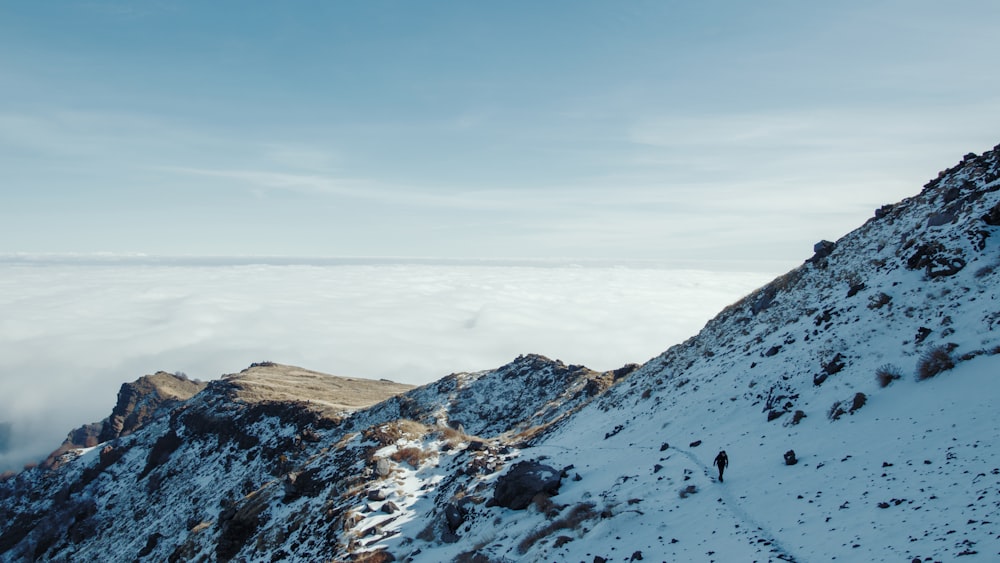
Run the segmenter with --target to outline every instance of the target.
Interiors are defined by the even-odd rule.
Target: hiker
[[[721,450],[714,460],[714,465],[718,467],[719,475],[718,480],[723,483],[723,474],[724,470],[728,465],[728,457],[725,451]]]

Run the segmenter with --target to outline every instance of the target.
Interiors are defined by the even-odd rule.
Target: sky
[[[95,0],[87,2],[3,2],[0,13],[0,254],[133,254],[181,256],[335,256],[650,260],[716,269],[781,271],[808,257],[816,240],[838,238],[870,217],[874,208],[916,193],[925,182],[969,152],[983,152],[1000,141],[1000,75],[992,71],[1000,4],[990,1],[700,2],[654,1],[442,2],[134,2]]]

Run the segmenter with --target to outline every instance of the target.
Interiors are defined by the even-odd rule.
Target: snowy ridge
[[[131,434],[86,451],[52,471],[30,470],[0,483],[0,561],[104,559],[151,561],[831,561],[996,560],[1000,555],[1000,424],[995,415],[1000,373],[1000,147],[981,156],[971,154],[905,201],[879,209],[873,219],[835,243],[819,244],[808,262],[727,308],[697,335],[644,364],[602,374],[530,354],[496,370],[456,374],[340,418],[323,416],[295,402],[236,402],[220,381],[182,405]],[[499,492],[518,468],[531,467],[539,474],[560,475],[557,491],[536,492],[526,508],[511,508]],[[731,464],[721,484],[711,463],[719,449],[727,450]],[[797,463],[785,464],[792,449]]]

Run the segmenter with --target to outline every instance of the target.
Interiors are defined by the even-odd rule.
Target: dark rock
[[[488,444],[482,441],[478,440],[472,440],[465,449],[468,451],[472,451],[474,452],[479,451],[483,451],[488,450]]]
[[[380,502],[386,500],[386,495],[384,491],[380,489],[370,489],[367,493],[367,498],[369,501]]]
[[[847,294],[847,297],[852,297],[861,291],[863,291],[867,287],[865,283],[862,282],[851,285]]]
[[[779,345],[775,345],[768,349],[764,354],[765,357],[771,357],[775,355],[781,350],[781,346]]]
[[[987,224],[991,226],[1000,226],[1000,202],[998,204],[991,208],[989,212],[982,217],[982,220]]]
[[[179,448],[182,443],[182,439],[172,430],[158,438],[149,452],[146,465],[136,480],[140,480],[147,476],[152,470],[166,462],[170,458],[171,454]]]
[[[929,244],[921,244],[907,260],[906,267],[911,270],[916,270],[929,266],[937,255],[943,251],[943,247],[937,242]]]
[[[915,342],[919,344],[923,342],[934,330],[922,326],[918,328],[917,333],[915,337]]]
[[[887,216],[891,213],[895,206],[891,204],[886,204],[877,209],[876,210],[874,215],[876,219],[881,219]]]
[[[659,451],[665,451],[669,448],[669,444],[666,442],[665,442],[661,444]]]
[[[784,455],[785,464],[789,466],[797,464],[798,461],[795,454],[794,450],[788,450]]]
[[[754,302],[751,309],[753,314],[756,315],[765,310],[771,307],[774,303],[777,291],[772,287],[766,287],[761,293]]]
[[[143,549],[138,552],[137,557],[142,558],[147,556],[152,553],[159,541],[164,535],[158,532],[154,532],[147,537],[147,542]]]
[[[639,561],[643,560],[643,556],[641,551],[637,550],[632,555],[630,559],[630,561]]]
[[[535,496],[540,493],[545,493],[551,495],[557,494],[561,484],[561,473],[550,466],[534,461],[522,461],[513,466],[507,473],[499,477],[495,485],[493,503],[498,506],[519,510],[527,508]]]
[[[792,420],[788,423],[792,425],[796,425],[800,423],[802,419],[806,417],[806,414],[801,410],[796,410],[793,414]]]
[[[825,240],[821,240],[814,245],[814,256],[809,260],[813,261],[817,261],[827,257],[836,249],[837,243]]]
[[[380,511],[386,514],[394,514],[400,510],[398,506],[391,501],[387,501],[381,506]]]
[[[848,412],[853,413],[861,408],[865,405],[867,401],[867,396],[863,393],[859,392],[853,397],[851,406]]]
[[[932,215],[927,222],[927,227],[938,227],[955,222],[957,218],[954,214],[945,212]]]
[[[840,372],[845,366],[842,354],[837,353],[831,361],[822,365],[823,370],[826,375],[833,375]]]
[[[444,508],[444,515],[447,528],[450,532],[456,532],[465,521],[466,519],[466,512],[460,505],[453,503],[448,503]]]
[[[697,440],[695,441],[690,443],[689,446],[690,447],[697,447],[701,445],[702,443],[702,441],[701,440]]]
[[[964,268],[967,264],[965,260],[961,258],[945,258],[941,257],[926,266],[926,273],[928,277],[932,279],[940,277],[948,277],[956,274]]]
[[[630,374],[640,367],[638,363],[629,363],[624,366],[612,371],[614,380],[618,380]]]

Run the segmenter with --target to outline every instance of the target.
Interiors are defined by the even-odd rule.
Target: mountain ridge
[[[0,483],[0,560],[59,560],[113,553],[129,560],[369,561],[666,560],[941,560],[1000,557],[1000,454],[993,439],[1000,431],[995,415],[1000,326],[1000,145],[982,155],[968,154],[909,199],[879,208],[865,224],[834,242],[821,241],[808,261],[721,311],[694,336],[641,365],[601,373],[531,354],[493,370],[455,374],[335,418],[295,401],[240,401],[225,378],[134,432],[73,456],[55,470],[32,469]],[[732,463],[724,484],[717,482],[710,464],[719,448],[728,451]],[[506,493],[512,486],[528,504],[512,503]]]

